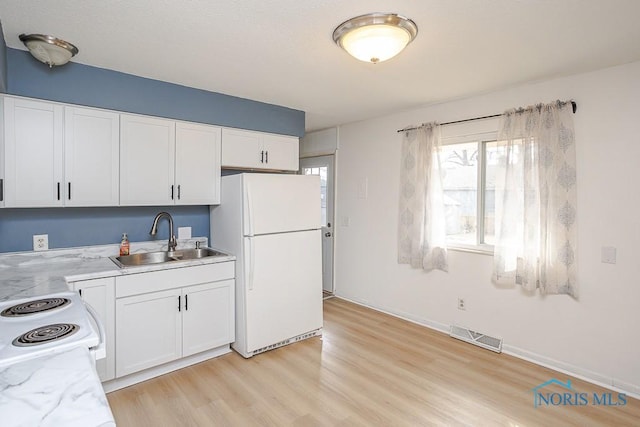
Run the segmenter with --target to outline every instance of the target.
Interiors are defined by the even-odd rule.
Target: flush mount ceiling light
[[[65,64],[74,56],[79,52],[78,48],[72,44],[52,36],[39,34],[22,34],[18,37],[25,45],[33,56],[40,61],[46,64],[51,68],[55,66],[60,66]]]
[[[333,32],[333,39],[335,43],[357,59],[366,62],[376,63],[385,61],[399,54],[416,36],[418,31],[417,26],[412,20],[400,15],[388,13],[371,13],[350,19],[339,25]]]

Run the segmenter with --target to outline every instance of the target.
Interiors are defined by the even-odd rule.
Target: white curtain
[[[497,283],[518,284],[528,290],[540,289],[542,294],[568,294],[577,299],[578,289],[576,278],[577,243],[576,216],[577,197],[576,186],[576,161],[572,103],[558,101],[552,104],[531,106],[525,109],[509,110],[502,116],[498,134],[498,142],[506,152],[506,162],[503,181],[496,177],[496,242],[494,250],[493,278]]]
[[[440,126],[434,123],[423,125],[417,129],[405,132],[402,144],[400,184],[398,249],[398,262],[429,271],[436,269],[448,271],[445,218],[440,163],[438,153],[440,141]]]

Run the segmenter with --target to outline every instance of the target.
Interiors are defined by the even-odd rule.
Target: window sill
[[[494,253],[493,246],[471,246],[453,245],[449,246],[448,244],[447,249],[450,250],[462,252],[473,253],[482,255],[486,255],[493,256]]]

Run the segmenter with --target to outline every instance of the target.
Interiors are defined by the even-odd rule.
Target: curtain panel
[[[509,110],[502,115],[497,139],[507,153],[503,179],[496,178],[496,242],[494,250],[493,278],[496,283],[520,285],[527,290],[539,289],[542,294],[567,294],[577,298],[578,294],[577,273],[577,224],[576,160],[572,104],[558,101],[552,104],[531,106],[525,109]]]
[[[429,271],[436,269],[448,272],[448,265],[446,243],[446,225],[440,163],[438,154],[440,143],[440,126],[435,123],[430,123],[413,130],[404,132],[401,157],[398,245],[398,262]]]

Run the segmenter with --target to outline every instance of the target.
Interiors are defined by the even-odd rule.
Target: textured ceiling
[[[79,47],[75,62],[302,110],[307,113],[306,130],[314,130],[524,83],[583,72],[640,60],[640,0],[326,0],[320,1],[298,0],[1,0],[0,15],[7,46],[24,50],[18,38],[19,33],[45,33],[65,39]],[[399,56],[385,63],[373,65],[357,61],[335,46],[331,37],[334,28],[348,18],[375,11],[400,13],[413,19],[419,27],[418,38]]]

